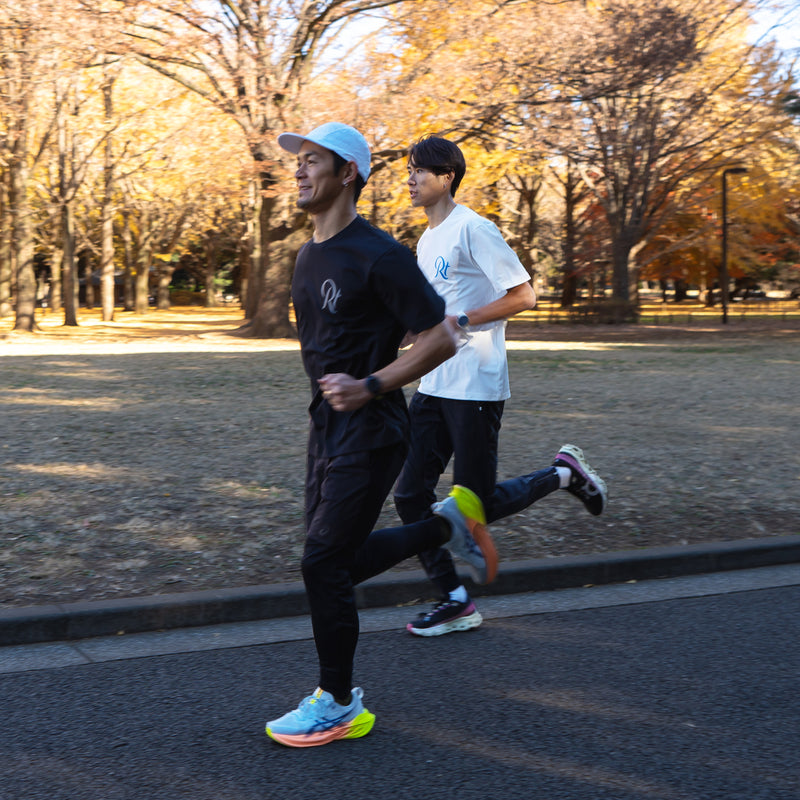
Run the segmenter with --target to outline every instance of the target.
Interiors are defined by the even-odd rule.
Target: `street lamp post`
[[[727,191],[727,175],[732,174],[741,174],[747,172],[746,167],[731,167],[722,171],[722,247],[721,264],[719,274],[719,278],[722,308],[723,313],[722,322],[726,324],[728,321],[728,291],[729,285],[728,266],[727,262],[728,252]]]

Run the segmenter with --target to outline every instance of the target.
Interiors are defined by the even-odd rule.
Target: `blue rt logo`
[[[444,280],[448,279],[447,273],[449,269],[450,264],[444,260],[441,256],[436,259],[435,264],[435,277],[440,277]]]

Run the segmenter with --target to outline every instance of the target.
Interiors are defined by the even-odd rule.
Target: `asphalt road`
[[[357,678],[378,721],[369,737],[303,750],[285,749],[263,735],[264,722],[292,708],[315,684],[315,656],[306,621],[272,621],[189,632],[0,649],[0,799],[5,800],[392,800],[515,800],[798,800],[800,796],[800,705],[798,701],[800,565],[739,573],[486,600],[486,623],[476,631],[422,641],[399,630],[408,608],[366,617],[357,660]]]

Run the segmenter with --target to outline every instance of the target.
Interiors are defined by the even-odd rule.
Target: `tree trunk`
[[[252,251],[253,246],[252,217],[248,219],[242,207],[242,230],[236,248],[236,267],[234,287],[239,295],[239,304],[245,312],[245,318],[250,319],[247,313],[247,299],[250,294],[250,274],[253,268]]]
[[[21,122],[16,132],[17,138],[11,151],[9,202],[12,214],[12,244],[16,248],[17,282],[16,312],[14,330],[31,332],[36,329],[35,314],[37,287],[34,266],[34,248],[30,210],[27,198],[28,170],[27,159],[28,132],[27,115],[23,113]]]
[[[251,241],[246,237],[242,237],[239,243],[237,255],[238,273],[239,271],[238,289],[241,309],[247,309],[247,299],[250,293],[249,288],[249,277],[252,269],[251,248]]]
[[[639,288],[640,284],[640,270],[638,266],[635,266],[630,269],[629,294],[629,298],[632,303],[638,306],[640,298],[640,292]]]
[[[145,248],[144,252],[140,253],[135,283],[135,291],[134,310],[136,314],[144,315],[148,313],[149,309],[149,248]]]
[[[60,313],[63,308],[63,284],[62,280],[63,268],[63,248],[61,244],[61,222],[60,209],[56,206],[50,222],[54,243],[51,253],[50,276],[49,307],[53,312]]]
[[[273,183],[269,173],[261,173],[261,186],[264,191],[259,192],[257,207],[258,211],[252,258],[251,280],[248,289],[247,311],[256,308],[251,322],[242,329],[243,334],[256,338],[296,338],[296,333],[289,319],[289,307],[292,265],[286,265],[286,259],[272,259],[272,240],[270,226],[272,214],[276,201],[273,197],[266,196],[266,189]]]
[[[638,308],[640,303],[640,295],[641,269],[638,262],[639,253],[643,250],[647,243],[646,239],[637,237],[637,241],[631,248],[628,255],[629,271],[629,301]]]
[[[69,136],[65,112],[66,100],[66,92],[57,105],[56,127],[57,132],[59,196],[62,252],[62,273],[64,289],[64,326],[78,326],[78,306],[79,284],[77,273],[75,246],[75,232],[73,206],[69,197],[70,181],[68,174],[69,156]]]
[[[560,306],[564,308],[569,308],[575,303],[577,296],[577,279],[575,262],[576,224],[575,217],[576,203],[576,190],[577,182],[571,161],[568,165],[565,185],[565,232],[563,245],[564,265],[564,276]]]
[[[83,251],[78,258],[78,264],[77,275],[83,275],[85,288],[84,287],[85,303],[86,309],[95,309],[96,294],[93,279],[93,268],[92,261],[86,251]]]
[[[265,289],[262,294],[259,310],[251,325],[251,335],[256,338],[296,338],[296,333],[289,320],[289,308],[291,288],[291,278],[293,266],[287,258],[272,259],[265,283]]]
[[[113,119],[113,91],[114,77],[107,77],[103,89],[105,120],[107,128],[104,157],[104,190],[101,209],[101,292],[102,318],[105,323],[113,320],[115,304],[114,258],[113,227],[113,198],[114,168],[112,139],[110,130]]]
[[[205,296],[205,305],[208,309],[218,306],[215,283],[215,278],[217,267],[217,255],[216,234],[210,231],[207,235],[205,245],[205,252],[206,260],[204,274]]]
[[[68,202],[62,205],[61,210],[62,238],[62,270],[64,286],[64,326],[78,326],[79,286],[75,253],[75,243],[74,222],[72,204]]]
[[[242,301],[246,319],[253,320],[258,313],[259,303],[263,285],[262,261],[261,254],[265,243],[261,234],[262,228],[262,218],[265,211],[265,203],[259,189],[259,184],[255,181],[250,183],[252,189],[251,206],[252,212],[248,223],[249,261],[247,275],[246,290],[243,294]],[[268,224],[268,215],[266,221]]]
[[[631,249],[631,244],[625,234],[618,233],[613,237],[612,246],[612,295],[614,299],[626,303],[630,301],[630,283],[629,260]]]
[[[158,272],[158,279],[156,305],[159,310],[169,310],[171,306],[169,291],[169,287],[175,269],[174,265],[170,264],[161,266]]]
[[[27,239],[19,238],[22,230],[18,227],[14,227],[17,233],[18,251],[18,268],[16,316],[14,330],[30,332],[37,329],[35,318],[36,294],[37,286],[33,261],[34,251],[32,238],[29,232],[21,234]]]
[[[113,321],[115,305],[115,280],[113,236],[113,218],[109,208],[104,205],[101,212],[103,216],[102,223],[101,283],[101,293],[102,321],[107,322]]]
[[[13,271],[11,243],[10,244],[11,219],[8,201],[8,186],[6,180],[0,179],[0,318],[12,316],[13,310],[11,299],[11,294]]]
[[[133,258],[132,237],[130,223],[130,212],[126,209],[123,213],[123,222],[122,235],[124,258],[124,306],[125,310],[130,312],[135,310],[135,285],[134,280],[135,268]]]
[[[152,233],[150,229],[150,222],[149,211],[145,208],[142,213],[140,221],[140,244],[136,267],[135,298],[135,313],[140,314],[146,314],[149,309],[149,281],[151,257],[151,245]]]

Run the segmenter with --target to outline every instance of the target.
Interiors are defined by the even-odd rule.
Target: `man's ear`
[[[344,185],[346,186],[355,181],[358,174],[358,169],[355,162],[350,161],[345,164],[342,170],[342,180]]]

